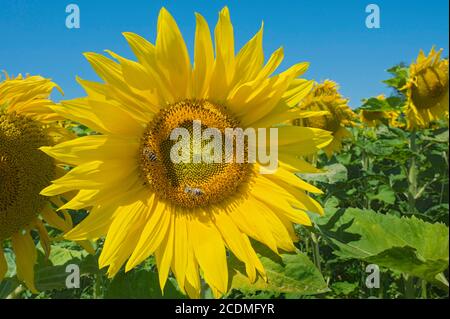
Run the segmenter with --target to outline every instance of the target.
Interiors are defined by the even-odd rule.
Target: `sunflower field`
[[[84,54],[102,82],[76,78],[87,95],[58,103],[49,98],[52,91],[62,89],[50,80],[37,75],[4,75],[0,80],[0,299],[214,299],[341,299],[448,299],[449,283],[449,77],[449,61],[436,47],[426,52],[419,49],[417,59],[387,69],[385,82],[392,94],[365,98],[359,105],[351,105],[333,79],[317,82],[307,76],[308,63],[300,62],[281,72],[276,71],[284,56],[282,47],[265,60],[262,49],[263,28],[236,52],[229,9],[222,10],[214,30],[200,14],[196,14],[195,51],[192,60],[173,16],[165,9],[160,10],[155,44],[134,33],[123,33],[135,56],[129,60],[113,52]],[[172,162],[173,139],[168,139],[173,129],[181,127],[196,135],[189,124],[200,119],[203,128],[218,128],[221,137],[227,128],[278,129],[278,168],[274,174],[262,174],[262,163],[248,160],[210,163]],[[194,145],[187,153],[188,158],[197,156]]]

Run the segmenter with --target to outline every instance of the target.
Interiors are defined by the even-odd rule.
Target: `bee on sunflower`
[[[200,274],[218,298],[228,292],[227,250],[243,262],[249,279],[254,282],[259,275],[266,279],[265,271],[251,244],[250,238],[262,242],[274,251],[296,251],[293,241],[298,240],[292,224],[312,225],[307,212],[323,213],[323,208],[307,194],[322,191],[296,177],[295,172],[316,172],[315,168],[297,156],[313,154],[331,142],[331,134],[321,129],[281,125],[278,129],[278,168],[274,174],[260,174],[258,163],[243,162],[211,163],[173,163],[170,155],[173,143],[169,136],[174,129],[190,127],[194,121],[201,121],[203,129],[217,128],[223,136],[225,128],[269,128],[293,119],[297,114],[297,104],[309,93],[312,82],[299,78],[307,69],[308,63],[300,63],[279,74],[273,75],[283,58],[283,49],[277,49],[265,65],[262,43],[263,27],[236,55],[233,28],[227,7],[221,11],[214,33],[215,47],[207,23],[201,15],[196,14],[194,63],[192,68],[186,44],[173,17],[163,7],[158,16],[156,45],[133,33],[123,33],[137,58],[137,62],[107,51],[115,60],[91,52],[85,55],[104,83],[77,80],[86,89],[87,97],[62,102],[62,106],[54,109],[60,115],[94,129],[99,135],[83,137],[51,147],[42,148],[48,155],[76,167],[42,191],[42,195],[53,196],[70,191],[78,191],[77,195],[62,207],[74,209],[91,208],[88,217],[65,236],[71,240],[94,239],[106,236],[99,261],[100,267],[108,267],[108,276],[113,277],[125,264],[125,272],[133,269],[151,255],[155,256],[162,290],[171,270],[181,290],[193,298],[199,298],[201,290]]]
[[[323,83],[316,83],[311,91],[307,96],[300,104],[300,114],[305,113],[309,114],[302,118],[296,119],[292,122],[294,125],[315,128],[330,131],[333,137],[332,142],[323,149],[329,158],[335,153],[339,152],[342,148],[342,140],[352,136],[346,127],[353,126],[356,115],[351,109],[348,104],[348,99],[346,99],[339,93],[337,83],[326,79]]]
[[[34,267],[37,257],[35,242],[31,234],[34,229],[38,232],[41,244],[48,257],[50,250],[50,239],[43,221],[53,227],[62,231],[68,231],[71,227],[70,215],[66,213],[61,217],[53,211],[52,207],[62,203],[58,196],[48,198],[40,195],[40,191],[49,185],[52,180],[64,174],[61,169],[57,167],[54,160],[38,149],[44,146],[51,146],[70,138],[70,134],[56,122],[60,117],[51,109],[54,105],[49,98],[51,91],[56,88],[60,90],[58,86],[50,80],[37,76],[19,76],[12,78],[5,74],[6,79],[0,83],[0,282],[7,273],[8,268],[4,253],[5,244],[10,242],[15,255],[15,259],[18,278],[23,281],[32,292],[36,292],[34,280]]]
[[[405,87],[401,90],[406,93],[407,99],[407,103],[404,111],[407,122],[407,128],[411,130],[429,127],[433,121],[444,120],[449,107],[449,59],[441,59],[442,50],[438,51],[432,48],[428,56],[421,50],[415,63],[411,64],[409,70],[409,78]]]

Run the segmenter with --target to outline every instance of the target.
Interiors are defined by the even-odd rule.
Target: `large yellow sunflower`
[[[259,274],[265,278],[264,269],[250,243],[250,238],[260,241],[276,252],[295,250],[293,242],[296,238],[292,223],[311,225],[307,211],[322,213],[320,205],[308,196],[308,192],[320,194],[320,190],[296,177],[294,172],[315,172],[315,168],[296,156],[313,154],[331,141],[330,133],[319,129],[289,126],[278,127],[279,168],[274,174],[260,174],[260,163],[173,163],[169,154],[173,143],[169,138],[173,129],[180,127],[190,128],[194,120],[200,120],[203,128],[218,128],[222,135],[225,128],[264,128],[293,119],[297,114],[295,108],[311,88],[311,82],[298,78],[308,67],[308,63],[300,63],[277,75],[272,75],[283,59],[283,49],[276,50],[264,66],[262,42],[262,29],[235,55],[233,29],[227,7],[221,10],[215,32],[215,54],[208,24],[201,15],[196,14],[195,54],[192,68],[185,42],[173,17],[163,7],[158,18],[156,46],[133,33],[123,33],[139,62],[129,60],[108,51],[115,61],[94,53],[86,53],[87,58],[104,83],[78,80],[87,92],[87,97],[64,102],[56,111],[67,118],[87,125],[101,134],[79,138],[53,147],[42,148],[46,153],[75,167],[65,176],[55,181],[41,193],[50,196],[78,189],[78,194],[62,208],[77,209],[91,207],[88,217],[67,234],[66,238],[76,240],[106,236],[99,262],[100,267],[108,267],[108,275],[112,277],[125,265],[125,271],[131,270],[151,255],[155,255],[162,290],[171,269],[181,290],[192,297],[199,297],[201,288],[200,273],[217,297],[228,291],[227,249],[244,263],[249,277],[253,282]]]
[[[293,122],[294,125],[316,128],[332,132],[333,139],[331,143],[324,148],[325,153],[330,157],[335,153],[340,151],[342,147],[342,141],[344,138],[351,137],[351,133],[345,128],[354,124],[355,115],[348,105],[348,100],[344,98],[338,91],[337,83],[327,80],[322,83],[316,83],[313,89],[304,100],[300,104],[301,113],[310,111],[310,113],[307,118],[295,119]]]
[[[431,122],[441,119],[445,119],[445,114],[448,110],[449,106],[449,63],[448,59],[441,59],[442,50],[436,52],[433,47],[427,57],[421,49],[416,62],[411,65],[409,79],[405,87],[408,100],[405,111],[408,129],[427,128]]]
[[[38,231],[42,246],[48,255],[50,248],[50,241],[49,236],[41,218],[54,227],[63,231],[71,229],[71,220],[67,213],[63,219],[52,210],[52,204],[61,205],[59,197],[47,198],[39,194],[42,189],[50,184],[50,181],[62,175],[51,157],[38,149],[43,146],[50,146],[67,139],[68,135],[66,131],[55,123],[58,117],[52,110],[53,103],[48,99],[50,92],[58,86],[47,79],[37,76],[32,76],[11,78],[6,74],[6,80],[0,83],[0,281],[2,281],[8,269],[3,250],[5,243],[10,241],[16,257],[17,276],[35,293],[33,268],[37,257],[35,243],[30,233],[33,229]]]

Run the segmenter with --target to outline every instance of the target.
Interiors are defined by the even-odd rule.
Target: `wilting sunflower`
[[[54,160],[38,149],[43,146],[50,146],[67,139],[68,135],[63,128],[54,123],[58,117],[50,108],[54,105],[48,98],[52,90],[59,87],[48,79],[37,76],[32,76],[11,78],[6,74],[6,80],[0,83],[0,282],[4,277],[8,269],[3,250],[4,244],[10,241],[16,257],[17,276],[33,291],[35,291],[33,270],[37,255],[34,241],[30,233],[33,229],[39,233],[42,246],[48,255],[50,248],[50,241],[49,236],[41,218],[55,228],[66,231],[72,226],[68,214],[65,219],[57,215],[51,208],[52,202],[57,205],[61,204],[60,198],[55,197],[50,199],[40,195],[40,191],[58,176],[58,169],[55,165]]]
[[[340,151],[342,147],[342,141],[344,138],[351,137],[351,133],[345,128],[354,124],[355,115],[348,105],[348,100],[344,98],[338,91],[338,87],[336,83],[332,81],[327,80],[322,83],[316,83],[312,90],[305,99],[301,102],[300,106],[301,112],[310,112],[307,118],[295,119],[293,122],[294,125],[316,128],[332,132],[333,139],[331,143],[324,148],[325,153],[330,157],[336,152]],[[314,112],[319,115],[314,117]]]
[[[99,133],[43,149],[47,154],[76,167],[43,191],[44,195],[51,196],[78,189],[79,194],[61,208],[91,208],[89,216],[65,237],[74,240],[106,236],[99,262],[101,268],[108,266],[108,275],[112,278],[125,264],[125,271],[130,271],[154,253],[162,290],[172,269],[181,290],[192,297],[199,297],[201,289],[200,273],[217,297],[228,291],[227,249],[244,263],[250,281],[256,280],[258,273],[265,278],[265,271],[250,242],[252,238],[265,244],[275,252],[295,250],[293,242],[296,238],[292,223],[311,225],[307,211],[322,213],[320,205],[308,196],[308,192],[320,194],[320,190],[296,177],[293,173],[317,170],[296,156],[314,153],[331,141],[330,133],[318,129],[288,126],[278,127],[278,170],[273,174],[260,174],[260,163],[232,161],[228,163],[174,163],[169,155],[174,142],[169,137],[175,128],[190,128],[195,120],[201,121],[203,129],[216,127],[223,136],[225,128],[264,128],[293,119],[298,112],[294,109],[311,88],[311,82],[297,78],[306,71],[308,64],[300,63],[277,75],[272,75],[283,59],[283,49],[276,50],[264,66],[262,42],[262,29],[235,55],[233,29],[227,7],[221,10],[215,32],[215,55],[208,25],[202,15],[196,14],[195,56],[192,68],[185,43],[173,17],[163,7],[158,18],[156,46],[132,32],[124,34],[139,62],[129,60],[109,52],[116,62],[98,54],[88,53],[87,58],[104,83],[78,80],[87,92],[87,97],[64,102],[55,110],[69,119],[90,127]]]
[[[425,128],[429,126],[431,122],[441,119],[445,119],[445,112],[447,112],[449,107],[449,63],[448,59],[441,59],[442,50],[437,51],[433,47],[427,57],[421,49],[416,62],[411,65],[409,79],[405,87],[408,100],[405,112],[408,129]]]

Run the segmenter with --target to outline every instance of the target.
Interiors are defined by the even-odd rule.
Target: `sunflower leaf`
[[[348,178],[348,173],[347,169],[344,165],[340,164],[331,164],[323,168],[324,173],[306,174],[298,174],[300,177],[309,182],[320,182],[330,184],[335,184],[338,182],[345,182]]]
[[[400,218],[395,216],[379,214],[373,211],[351,208],[346,210],[332,209],[328,210],[326,216],[315,220],[320,231],[336,248],[334,254],[344,259],[359,259],[424,279],[444,289],[448,288],[443,281],[438,279],[439,274],[447,269],[449,264],[449,234],[448,227],[441,223],[430,224],[414,217],[408,218]]]
[[[165,286],[164,293],[161,292],[158,276],[156,272],[146,269],[137,269],[139,270],[134,270],[127,273],[122,272],[115,276],[106,291],[105,296],[106,299],[119,299],[123,298],[128,299],[151,299],[155,298],[160,299],[164,298],[173,299],[187,298],[179,292],[172,281],[168,280]]]
[[[245,294],[266,293],[271,293],[275,295],[285,294],[298,296],[301,295],[312,295],[324,293],[329,290],[325,281],[320,272],[305,254],[299,252],[295,254],[282,254],[278,256],[271,252],[266,248],[258,244],[254,244],[266,272],[268,279],[266,283],[260,276],[255,283],[251,283],[247,277],[243,265],[236,258],[232,257],[230,259],[231,288],[239,290]]]
[[[5,299],[12,293],[13,293],[16,288],[20,286],[20,282],[14,277],[10,278],[6,278],[0,282],[0,299]]]

